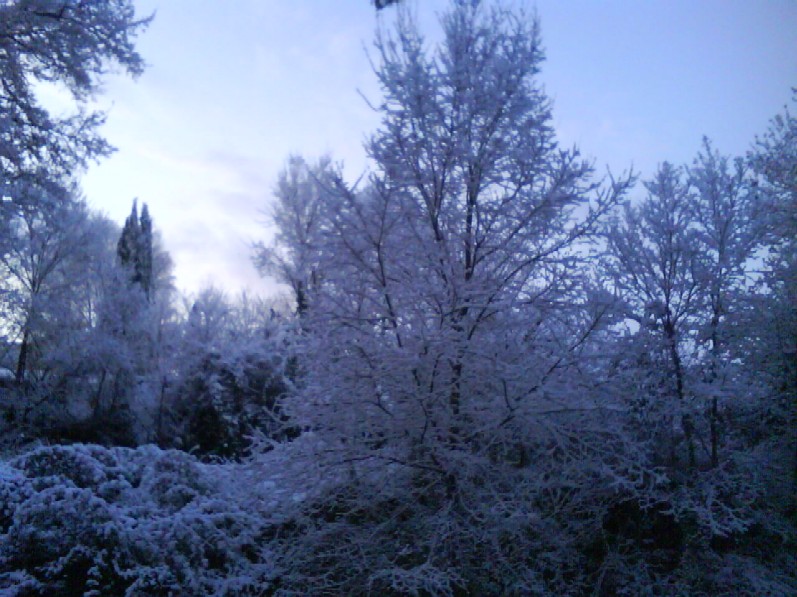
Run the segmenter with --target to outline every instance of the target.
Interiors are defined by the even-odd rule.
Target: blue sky
[[[388,26],[395,10],[376,12],[367,0],[137,0],[139,14],[157,14],[137,45],[150,67],[137,81],[111,75],[98,104],[110,112],[103,132],[119,151],[88,171],[82,180],[89,203],[121,224],[135,197],[147,204],[175,261],[178,288],[193,292],[210,282],[231,292],[244,288],[265,294],[275,291],[274,283],[260,279],[249,261],[251,241],[269,237],[262,220],[278,172],[291,152],[314,158],[327,152],[345,164],[347,176],[353,180],[367,167],[361,142],[379,123],[357,91],[378,100],[377,87],[366,54],[378,22]],[[705,133],[725,153],[742,154],[790,99],[792,87],[797,86],[797,0],[538,1],[525,3],[538,11],[547,58],[539,79],[554,102],[554,121],[562,144],[576,145],[603,170],[623,171],[632,165],[645,177],[662,161],[691,162]],[[406,0],[432,39],[435,33],[435,16],[447,3],[443,0]]]

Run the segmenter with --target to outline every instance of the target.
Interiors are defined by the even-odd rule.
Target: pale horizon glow
[[[362,142],[380,121],[359,93],[376,103],[380,94],[366,54],[378,22],[389,26],[396,8],[376,12],[368,0],[243,0],[233,3],[174,0],[136,0],[137,12],[141,16],[157,12],[151,27],[139,39],[138,48],[150,67],[136,82],[118,75],[110,76],[98,104],[109,112],[103,133],[119,151],[88,170],[81,182],[90,205],[121,224],[135,199],[149,205],[153,220],[174,260],[178,289],[191,293],[211,284],[232,293],[244,288],[267,296],[280,290],[273,281],[261,279],[250,262],[251,242],[268,238],[264,216],[277,175],[291,153],[313,160],[325,153],[344,163],[347,178],[352,182],[368,168]],[[664,160],[679,164],[691,162],[706,134],[723,154],[742,155],[788,102],[797,83],[797,2],[782,0],[743,1],[739,0],[563,2],[541,0],[533,4],[540,19],[546,59],[539,79],[554,102],[554,125],[563,146],[577,145],[594,162],[598,173],[619,172],[631,166],[645,178]],[[447,4],[442,0],[406,0],[431,38],[435,35],[435,15]]]

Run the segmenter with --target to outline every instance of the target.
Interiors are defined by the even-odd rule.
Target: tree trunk
[[[714,302],[713,313],[711,323],[711,341],[712,357],[709,383],[713,385],[718,377],[717,370],[717,364],[719,361],[719,345],[718,330],[721,312],[721,305],[718,298]],[[709,414],[710,426],[711,460],[711,468],[717,468],[719,463],[718,454],[719,439],[718,422],[718,400],[716,396],[712,396]]]
[[[102,397],[102,392],[107,375],[107,371],[103,369],[97,388],[92,406],[93,416],[96,420],[99,416]]]
[[[163,427],[163,414],[165,403],[165,393],[167,386],[167,378],[164,376],[161,381],[157,420],[156,425],[156,440],[159,446],[164,447]]]
[[[30,339],[28,324],[26,323],[21,344],[20,346],[16,370],[16,381],[18,385],[22,386],[25,380],[27,367],[27,361]]]
[[[682,364],[678,351],[673,322],[667,320],[664,325],[664,330],[668,341],[669,349],[674,371],[676,386],[676,395],[682,409],[685,401]],[[694,468],[696,464],[695,447],[693,433],[694,429],[691,417],[687,412],[682,415],[682,424],[687,444],[689,463],[689,468]]]
[[[718,400],[715,395],[712,399],[710,415],[711,453],[711,467],[714,468],[718,467],[718,445],[719,441],[718,432]]]

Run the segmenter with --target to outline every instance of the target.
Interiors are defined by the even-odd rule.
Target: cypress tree
[[[138,252],[135,264],[135,276],[149,299],[152,286],[153,255],[152,242],[152,222],[146,202],[142,207],[142,210],[139,222],[139,233],[137,248]]]
[[[126,220],[117,246],[117,255],[122,266],[131,267],[135,262],[137,252],[138,240],[140,233],[137,210],[137,201],[134,200],[131,213]]]
[[[153,252],[152,247],[152,222],[147,205],[143,204],[140,218],[137,209],[137,201],[134,200],[131,213],[126,220],[117,247],[117,253],[120,264],[130,272],[130,282],[138,285],[144,290],[146,297],[150,298],[152,287]]]

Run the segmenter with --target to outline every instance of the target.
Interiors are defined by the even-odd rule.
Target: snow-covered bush
[[[284,376],[284,359],[280,360],[278,355],[264,355],[254,352],[248,354],[239,349],[223,356],[217,353],[209,353],[189,372],[176,390],[177,396],[174,401],[173,414],[175,432],[183,448],[199,455],[237,458],[248,452],[251,434],[261,432],[276,437],[280,435],[285,422],[280,411],[280,402],[288,390]]]
[[[158,425],[158,443],[163,447],[177,447],[203,457],[240,458],[251,450],[251,436],[261,433],[273,439],[282,439],[289,431],[282,404],[292,385],[290,367],[292,360],[293,326],[279,317],[270,302],[249,298],[244,294],[231,302],[223,292],[210,287],[202,291],[186,305],[186,319],[180,326],[178,339],[162,397],[164,404],[162,421]]]
[[[0,473],[0,589],[15,595],[243,595],[265,591],[275,574],[273,558],[260,536],[267,527],[257,511],[235,499],[222,484],[223,475],[181,452],[160,450],[151,446],[132,449],[79,445],[40,447],[9,461]]]

